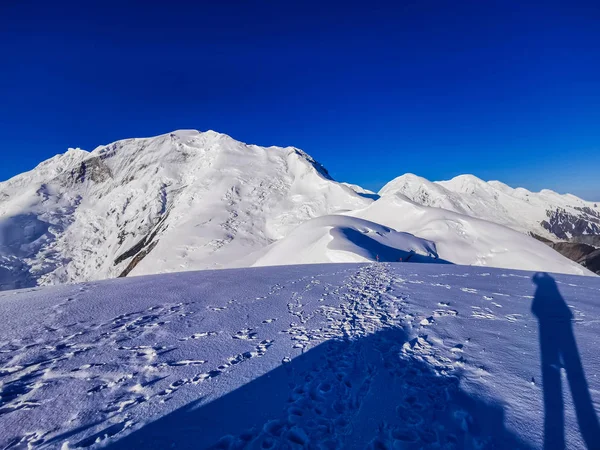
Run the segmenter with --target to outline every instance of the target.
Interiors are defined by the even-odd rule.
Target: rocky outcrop
[[[600,235],[580,235],[582,236],[577,236],[571,239],[570,242],[575,242],[587,244],[597,248],[600,248]]]
[[[600,235],[584,235],[575,237],[568,241],[560,242],[554,242],[534,233],[530,233],[531,236],[551,247],[559,253],[595,273],[600,275]]]
[[[600,274],[600,249],[594,247],[583,243],[569,242],[550,243],[549,245],[564,256],[580,264],[595,273]]]
[[[591,234],[600,234],[600,220],[594,211],[588,208],[578,208],[581,214],[577,215],[572,214],[564,209],[559,208],[553,211],[549,210],[547,212],[548,219],[541,222],[543,228],[560,239],[569,239],[576,236]]]

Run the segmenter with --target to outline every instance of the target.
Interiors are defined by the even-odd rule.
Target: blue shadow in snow
[[[374,239],[368,234],[362,233],[352,228],[344,227],[337,231],[345,236],[345,238],[360,248],[369,253],[371,260],[378,258],[379,262],[398,262],[425,263],[448,264],[453,263],[443,259],[431,256],[421,255],[414,252],[402,250],[397,248],[386,245]],[[335,239],[327,245],[331,248],[343,250],[343,247],[339,247]],[[404,234],[412,239],[419,239],[408,233],[404,233],[396,232],[400,234]]]
[[[532,305],[532,312],[538,318],[545,414],[544,423],[544,450],[565,449],[564,408],[561,375],[561,368],[565,369],[572,396],[580,431],[584,441],[589,449],[600,449],[600,428],[585,376],[572,327],[573,315],[559,291],[554,278],[546,273],[538,273],[532,278],[537,287]]]
[[[402,351],[403,347],[416,348],[427,343],[416,340],[409,341],[402,328],[388,328],[373,334],[353,340],[331,340],[323,343],[288,362],[209,403],[193,402],[106,446],[111,450],[142,448],[147,449],[257,449],[338,448],[361,449],[416,448],[439,445],[443,448],[475,448],[530,449],[505,427],[502,406],[489,404],[461,390],[458,377],[443,373],[418,357]],[[207,381],[192,389],[205,394],[214,382],[228,381],[224,378]],[[219,377],[234,376],[226,372]]]

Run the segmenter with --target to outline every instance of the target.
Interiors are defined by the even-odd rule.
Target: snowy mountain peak
[[[438,184],[447,188],[454,192],[471,193],[477,192],[479,190],[489,190],[490,187],[488,183],[473,175],[466,174],[464,175],[460,175],[455,177],[450,180],[437,182]]]
[[[331,179],[325,168],[300,149],[248,145],[215,131],[178,130],[171,133],[149,138],[120,140],[97,148],[91,153],[80,150],[70,150],[43,163],[33,170],[0,184],[0,284],[5,288],[88,280],[127,275],[222,267],[236,265],[236,261],[282,237],[299,224],[313,217],[366,206],[370,201]]]
[[[571,194],[563,195],[547,189],[536,193],[520,187],[514,189],[498,181],[486,182],[473,175],[461,175],[446,181],[433,182],[411,175],[396,178],[381,189],[380,195],[401,194],[422,205],[441,208],[502,224],[526,233],[531,233],[552,240],[568,239],[576,236],[600,234],[600,208],[597,203],[587,202]]]
[[[198,130],[188,129],[183,129],[179,130],[176,130],[170,133],[171,134],[181,139],[184,139],[193,138],[201,134]],[[211,130],[209,130],[205,133],[212,133],[216,134],[217,133]]]
[[[435,184],[424,178],[411,173],[407,173],[396,178],[385,185],[379,190],[378,194],[383,196],[393,194],[407,190],[413,192],[424,191],[438,188]]]

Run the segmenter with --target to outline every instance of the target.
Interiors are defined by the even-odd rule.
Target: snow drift
[[[401,260],[415,262],[439,262],[434,242],[419,238],[409,233],[399,232],[371,221],[342,215],[330,215],[312,219],[299,226],[286,237],[263,250],[252,265],[257,266],[338,262],[357,262],[384,261],[393,262]]]

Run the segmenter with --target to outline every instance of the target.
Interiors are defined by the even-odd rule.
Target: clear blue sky
[[[324,164],[337,179],[375,188],[408,171],[437,181],[465,172],[537,190],[546,187],[600,201],[600,2],[455,1],[401,0],[391,2],[261,1],[113,1],[60,2],[18,0],[0,2],[0,150],[0,179],[8,178],[69,147],[91,148],[123,138],[155,135],[181,128],[214,129],[251,144],[299,146]]]

